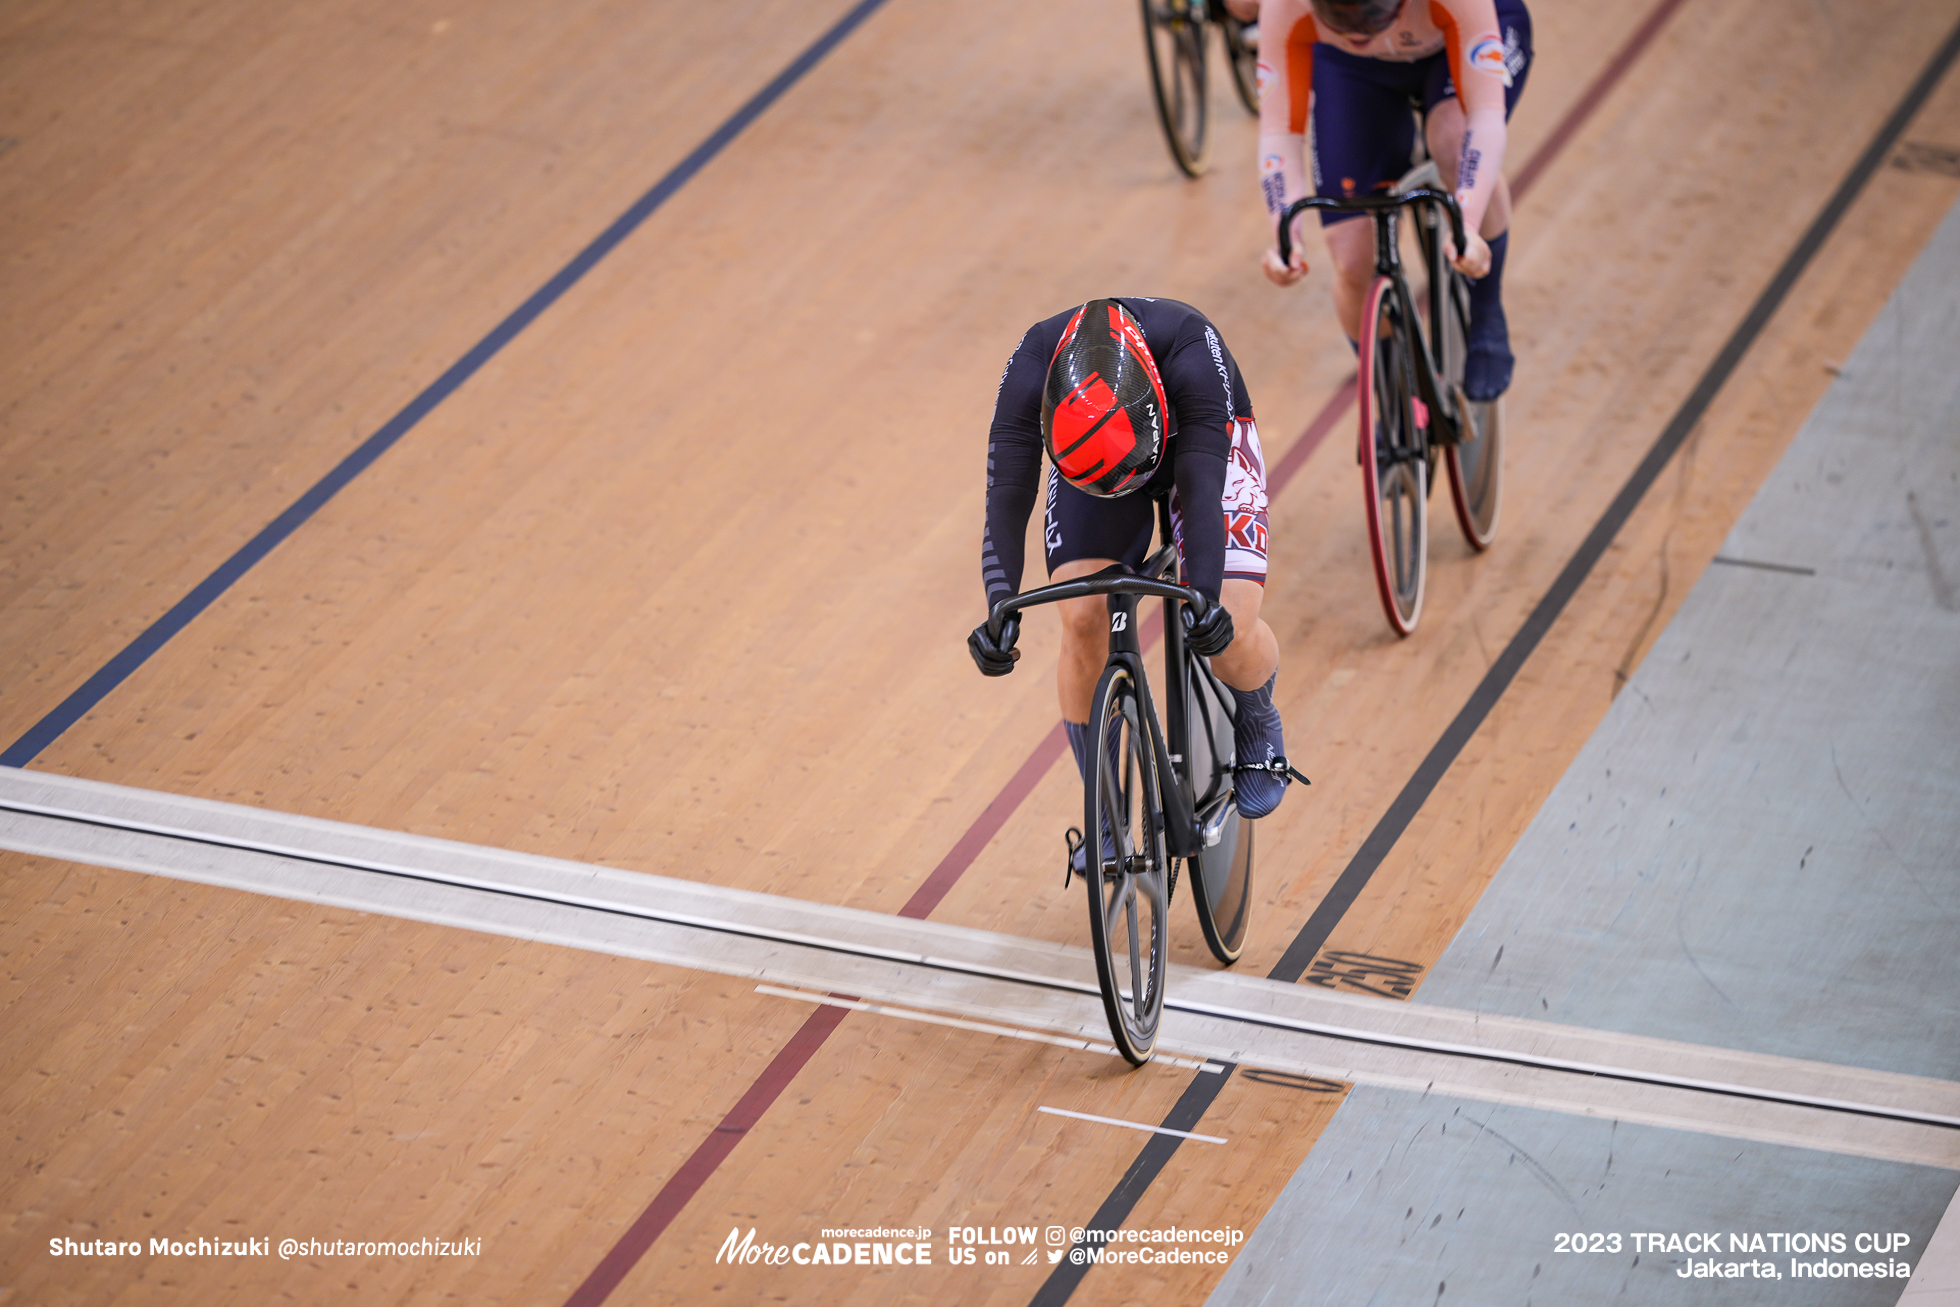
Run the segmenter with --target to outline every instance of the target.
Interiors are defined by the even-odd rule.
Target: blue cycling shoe
[[[1286,773],[1260,769],[1284,757],[1282,725],[1279,713],[1272,700],[1277,673],[1257,691],[1232,690],[1238,709],[1235,725],[1235,747],[1241,769],[1236,776],[1235,802],[1242,817],[1252,820],[1266,816],[1278,807],[1284,796],[1288,781]]]

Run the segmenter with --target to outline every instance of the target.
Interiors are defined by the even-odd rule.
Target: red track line
[[[1273,467],[1268,484],[1268,501],[1277,495],[1300,469],[1355,399],[1357,376],[1350,375],[1329,398],[1278,464]]]
[[[717,1167],[840,1023],[846,1009],[821,1007],[802,1026],[723,1121],[662,1188],[645,1211],[568,1300],[565,1307],[598,1307],[645,1253]],[[1057,723],[899,911],[899,916],[922,919],[928,916],[1065,750],[1065,735]],[[1663,0],[1600,72],[1513,181],[1513,196],[1520,199],[1618,82],[1685,0]],[[1337,389],[1271,472],[1268,495],[1277,495],[1300,469],[1354,399],[1356,379],[1350,375]]]
[[[1663,0],[1609,61],[1512,181],[1513,199],[1522,199],[1538,178],[1656,37],[1660,30],[1685,0]]]
[[[991,801],[896,915],[922,920],[929,915],[981,851],[1034,788],[1067,746],[1063,727],[1057,722],[995,798]]]
[[[711,1134],[669,1179],[650,1204],[565,1303],[567,1307],[598,1307],[628,1273],[817,1050],[842,1019],[848,1008],[818,1006]]]

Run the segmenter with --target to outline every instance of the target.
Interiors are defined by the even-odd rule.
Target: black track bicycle
[[[997,602],[989,616],[989,632],[998,641],[1010,616],[1028,607],[1094,595],[1106,596],[1110,616],[1109,657],[1092,699],[1083,831],[1069,833],[1071,874],[1079,852],[1085,871],[1093,951],[1113,1041],[1126,1060],[1141,1066],[1153,1052],[1163,1007],[1168,966],[1167,916],[1181,865],[1187,870],[1201,928],[1213,956],[1229,966],[1241,954],[1250,917],[1254,824],[1241,818],[1233,798],[1238,766],[1234,742],[1235,699],[1185,637],[1184,611],[1202,619],[1210,604],[1200,592],[1175,582],[1176,550],[1167,543],[1134,572],[1119,564],[1084,578],[1044,586]],[[1146,674],[1137,617],[1138,601],[1148,595],[1164,599],[1163,723]],[[1305,783],[1305,778],[1280,757],[1258,769],[1279,770]],[[1160,534],[1169,541],[1168,507],[1158,502]]]
[[[1362,312],[1358,391],[1360,464],[1374,570],[1385,615],[1399,635],[1412,633],[1419,618],[1426,585],[1427,505],[1439,458],[1446,467],[1459,527],[1473,549],[1483,551],[1495,535],[1501,484],[1501,405],[1469,401],[1462,388],[1470,314],[1468,279],[1446,260],[1445,223],[1457,249],[1465,248],[1461,213],[1453,196],[1435,186],[1434,164],[1424,164],[1387,195],[1337,199],[1314,196],[1295,201],[1279,219],[1279,249],[1282,260],[1290,259],[1292,219],[1311,208],[1367,212],[1375,223],[1377,264]],[[1420,298],[1411,292],[1400,257],[1397,220],[1404,209],[1413,209],[1426,282]]]
[[[1208,114],[1208,83],[1206,51],[1211,29],[1217,29],[1238,98],[1249,113],[1258,113],[1256,26],[1242,23],[1225,11],[1221,0],[1141,0],[1146,52],[1158,114],[1173,160],[1188,177],[1199,177],[1206,165]]]

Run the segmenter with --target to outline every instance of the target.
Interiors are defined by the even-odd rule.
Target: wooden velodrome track
[[[1053,625],[1031,622],[1019,675],[984,681],[970,665],[986,423],[1000,366],[1027,323],[1097,293],[1173,295],[1206,310],[1245,367],[1277,486],[1267,615],[1279,637],[1289,750],[1315,780],[1261,826],[1257,918],[1241,971],[1271,972],[1956,25],[1957,0],[1574,0],[1535,11],[1537,62],[1513,126],[1510,173],[1525,176],[1506,294],[1519,355],[1500,543],[1472,558],[1439,511],[1422,629],[1394,639],[1371,589],[1343,387],[1352,371],[1319,277],[1292,293],[1262,280],[1251,121],[1215,86],[1213,171],[1193,184],[1174,174],[1151,114],[1132,5],[1000,6],[885,0],[572,283],[571,260],[846,15],[848,6],[219,4],[20,0],[0,16],[0,174],[8,311],[0,321],[0,739],[28,769],[374,827],[1079,945],[1081,888],[1062,889],[1061,829],[1079,818],[1079,789],[1054,736]],[[1046,1267],[946,1268],[948,1225],[1082,1225],[1136,1162],[1142,1135],[1035,1112],[1036,1105],[1159,1123],[1195,1081],[1189,1070],[802,1004],[726,976],[16,853],[0,853],[0,1109],[10,1146],[0,1190],[0,1302],[689,1300],[1030,1301]],[[1941,75],[1896,139],[1937,146],[1870,175],[1508,688],[1359,888],[1306,941],[1325,978],[1362,953],[1415,978],[1435,958],[1959,190],[1960,78]],[[1340,1098],[1232,1076],[1195,1127],[1234,1146],[1178,1148],[1134,1197],[1131,1225],[1252,1228]],[[38,725],[373,435],[395,443],[59,730]],[[52,1258],[48,1240],[282,1237],[482,1240],[463,1258]],[[824,1227],[927,1226],[941,1232],[934,1270],[716,1266],[730,1227],[808,1240]],[[1217,1267],[1095,1269],[1076,1301],[1195,1301]],[[479,359],[471,352],[543,286],[563,291]],[[1176,908],[1177,960],[1209,966],[1194,919]]]

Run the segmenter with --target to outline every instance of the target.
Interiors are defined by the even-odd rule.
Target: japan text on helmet
[[[1319,22],[1339,33],[1363,36],[1374,36],[1385,30],[1393,23],[1403,7],[1405,0],[1312,0],[1315,17]]]
[[[1091,495],[1117,497],[1141,487],[1157,468],[1167,441],[1168,407],[1156,365],[1135,316],[1114,300],[1098,299],[1085,304],[1068,322],[1049,367],[1042,405],[1041,430],[1047,453],[1064,479]]]

